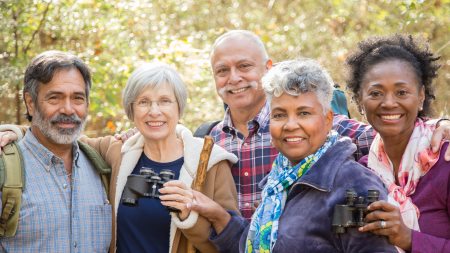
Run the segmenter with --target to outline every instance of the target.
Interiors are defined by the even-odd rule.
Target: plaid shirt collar
[[[264,129],[269,126],[270,118],[270,109],[269,104],[266,100],[266,102],[263,107],[257,115],[251,120],[247,122],[247,127],[249,130],[255,128],[256,128],[255,133],[258,134],[260,130]],[[236,137],[236,133],[238,133],[238,137],[242,139],[243,139],[243,136],[239,136],[241,135],[234,127],[231,118],[230,106],[227,109],[223,120],[222,131],[229,134],[233,135],[233,138]]]
[[[62,161],[59,157],[56,156],[40,143],[33,134],[30,127],[24,137],[23,142],[30,150],[33,150],[32,154],[43,166],[47,170],[52,169],[51,162],[58,159]],[[72,148],[74,164],[79,167],[78,163],[79,153],[79,147],[77,141],[74,141]]]

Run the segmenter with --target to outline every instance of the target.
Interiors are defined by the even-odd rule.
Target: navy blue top
[[[128,252],[164,253],[169,252],[170,236],[170,227],[171,217],[169,212],[165,210],[165,206],[162,205],[160,200],[154,199],[140,198],[138,207],[128,207],[120,204],[118,208],[117,223],[117,253]],[[162,169],[168,169],[174,171],[175,175],[175,180],[179,178],[180,171],[184,161],[184,157],[168,163],[160,163],[150,160],[143,152],[132,174],[139,174],[141,168],[146,167],[154,169],[155,173],[159,174]]]

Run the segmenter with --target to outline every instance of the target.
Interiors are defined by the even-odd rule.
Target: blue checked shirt
[[[72,181],[70,185],[63,161],[52,153],[38,142],[29,129],[23,140],[18,142],[23,154],[25,169],[25,189],[23,193],[18,226],[16,234],[9,238],[0,238],[0,252],[108,252],[111,236],[111,206],[108,201],[101,177],[87,157],[79,148],[75,141],[73,147]]]

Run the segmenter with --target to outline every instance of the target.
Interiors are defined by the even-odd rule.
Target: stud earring
[[[422,111],[423,109],[423,107],[421,107],[420,106],[419,111]]]
[[[330,130],[329,132],[328,130],[326,142],[328,142],[330,140],[331,136]]]

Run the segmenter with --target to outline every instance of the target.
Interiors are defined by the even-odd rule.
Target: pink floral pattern
[[[420,213],[418,209],[412,202],[410,197],[415,191],[419,181],[439,159],[440,151],[434,154],[431,150],[430,146],[430,142],[434,126],[427,125],[421,119],[417,118],[415,122],[415,127],[402,157],[398,173],[399,185],[396,185],[393,166],[387,154],[382,140],[379,134],[375,137],[371,147],[368,159],[368,167],[380,177],[389,193],[389,203],[398,206],[401,212],[403,220],[408,227],[415,230],[420,231],[418,221]],[[444,142],[444,141],[442,141],[439,150]]]

